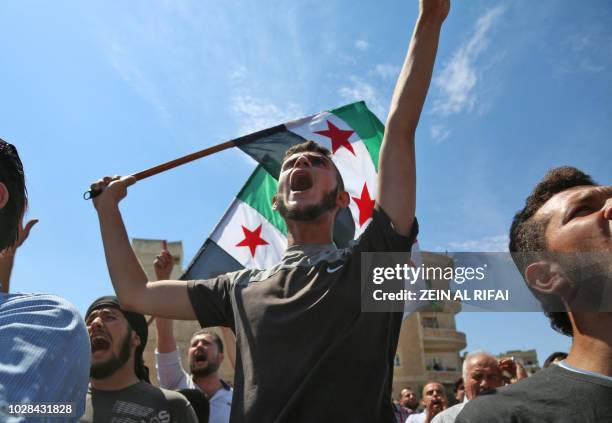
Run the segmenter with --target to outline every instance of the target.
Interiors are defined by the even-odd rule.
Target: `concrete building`
[[[438,381],[446,385],[449,395],[455,381],[461,377],[461,362],[459,352],[467,346],[465,334],[456,330],[454,315],[461,310],[459,302],[446,301],[433,304],[423,311],[414,313],[403,323],[395,359],[393,390],[393,397],[397,398],[401,389],[409,385],[420,392],[426,382],[432,380]],[[134,239],[132,244],[137,256],[150,280],[154,280],[153,261],[162,248],[162,240],[152,240]],[[178,346],[187,346],[192,334],[200,327],[196,321],[175,321],[174,326]],[[146,363],[150,369],[153,383],[157,381],[154,366],[154,352],[156,341],[155,325],[151,323],[148,343],[144,354]],[[446,255],[422,252],[422,261],[428,266],[452,267],[452,260]],[[178,242],[168,242],[168,249],[176,259],[173,277],[180,278],[183,260],[182,244]],[[223,379],[233,381],[234,369],[227,358],[220,369],[220,374]],[[448,289],[448,281],[432,280],[428,282],[431,288]],[[186,348],[181,348],[184,366],[187,367]],[[232,335],[231,339],[224,339],[225,344],[236,342]],[[218,334],[223,337],[223,333],[216,327]]]
[[[420,398],[422,388],[427,381],[437,381],[443,383],[447,389],[447,394],[451,395],[453,383],[461,377],[461,358],[459,352],[466,347],[466,335],[456,330],[455,316],[461,309],[460,303],[452,301],[435,302],[428,308],[413,314],[403,323],[398,344],[395,363],[393,386],[393,399],[398,398],[400,390],[407,386],[411,386]],[[452,261],[448,256],[442,254],[422,252],[422,261],[428,267],[446,267],[454,265]],[[426,282],[431,289],[449,289],[448,281],[440,280],[431,280]]]

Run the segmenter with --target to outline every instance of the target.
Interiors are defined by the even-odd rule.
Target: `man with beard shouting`
[[[332,244],[333,222],[339,210],[347,206],[350,200],[330,152],[310,141],[288,149],[282,164],[273,207],[286,221],[288,247],[280,263],[267,270],[246,269],[203,281],[163,281],[150,284],[131,247],[118,204],[127,194],[127,187],[135,182],[134,177],[106,177],[92,184],[91,189],[102,194],[92,199],[98,214],[108,268],[115,291],[125,307],[142,313],[174,319],[197,319],[202,326],[230,326],[237,335],[237,355],[235,385],[231,415],[231,422],[394,422],[391,397],[393,364],[402,321],[402,312],[365,313],[361,311],[361,252],[410,252],[418,231],[415,215],[416,174],[414,136],[431,79],[441,28],[450,8],[449,0],[420,0],[420,11],[407,56],[394,91],[380,153],[376,201],[371,221],[358,241],[348,248],[338,249]],[[359,392],[361,400],[355,404],[353,392]]]
[[[431,423],[435,416],[447,409],[448,403],[444,387],[441,383],[432,381],[427,383],[423,388],[421,402],[424,408],[421,413],[413,414],[406,419],[405,423]]]
[[[159,383],[162,388],[175,390],[188,388],[197,389],[205,393],[209,400],[210,406],[209,423],[225,423],[229,422],[232,399],[232,390],[219,376],[217,372],[224,359],[224,345],[219,335],[211,331],[201,329],[193,334],[189,344],[188,357],[190,375],[182,367],[180,355],[173,332],[173,321],[157,317],[155,320],[157,329],[157,347],[155,353],[156,366]],[[162,251],[157,257],[154,263],[154,267],[157,280],[169,280],[175,262],[164,241]]]
[[[147,323],[143,315],[123,310],[116,297],[106,296],[98,299],[87,310],[85,319],[91,342],[91,357],[90,386],[87,394],[85,412],[79,422],[86,423],[105,423],[115,421],[134,421],[152,423],[196,423],[197,419],[191,405],[181,394],[157,388],[148,383],[148,370],[144,365],[142,354],[146,344],[148,335]]]

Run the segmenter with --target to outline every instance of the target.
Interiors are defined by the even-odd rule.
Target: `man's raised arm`
[[[136,181],[133,177],[106,177],[92,184],[91,189],[103,192],[92,200],[98,214],[102,238],[108,269],[113,286],[119,300],[124,308],[145,314],[183,320],[195,320],[196,317],[189,299],[185,281],[164,281],[152,283],[147,283],[147,277],[138,260],[130,244],[123,220],[119,210],[118,204],[127,194],[127,187]]]
[[[437,50],[441,26],[449,11],[451,0],[421,0],[419,16],[412,37],[407,55],[395,87],[386,124],[386,128],[380,155],[379,179],[377,201],[391,219],[397,232],[406,236],[410,233],[415,214],[416,180],[414,138],[416,129],[431,79]]]

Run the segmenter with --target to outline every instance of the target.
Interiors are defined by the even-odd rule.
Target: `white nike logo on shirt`
[[[338,270],[343,267],[343,264],[341,264],[336,267],[332,268],[328,267],[327,270],[328,273],[333,273],[337,271]]]

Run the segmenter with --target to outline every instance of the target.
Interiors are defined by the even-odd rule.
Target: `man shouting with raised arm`
[[[288,149],[282,165],[273,206],[284,218],[288,229],[288,247],[280,263],[267,271],[247,269],[202,281],[169,281],[149,283],[131,247],[118,207],[134,178],[105,177],[90,187],[103,192],[93,200],[98,213],[109,271],[116,292],[124,307],[142,313],[176,319],[197,319],[202,326],[229,326],[235,329],[238,349],[234,393],[231,415],[231,422],[395,422],[390,400],[393,362],[402,320],[402,313],[361,313],[360,258],[362,252],[409,252],[418,231],[415,215],[415,168],[414,135],[431,78],[441,26],[449,11],[449,0],[421,0],[418,19],[407,55],[394,92],[380,153],[378,189],[372,221],[357,242],[349,248],[338,250],[332,243],[333,221],[340,208],[346,207],[350,200],[329,151],[310,141]],[[354,402],[354,392],[359,392],[361,401]]]

